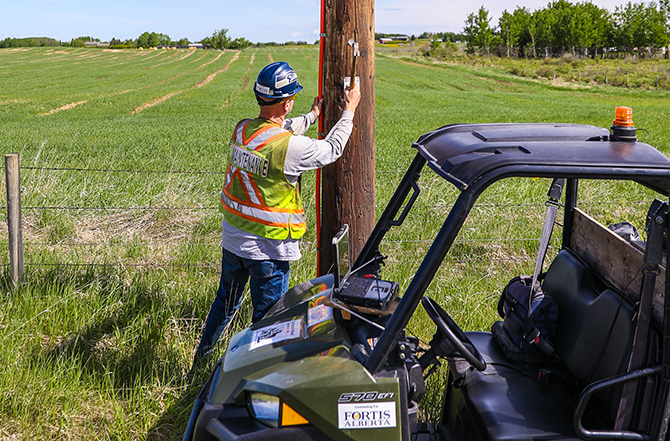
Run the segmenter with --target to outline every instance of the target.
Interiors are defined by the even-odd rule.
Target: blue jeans
[[[222,271],[218,291],[209,311],[202,337],[195,355],[195,361],[211,350],[235,312],[240,306],[245,287],[250,278],[250,286],[253,308],[252,322],[256,322],[263,318],[268,311],[286,292],[288,288],[290,266],[288,261],[270,260],[253,260],[240,257],[224,249],[222,261]]]

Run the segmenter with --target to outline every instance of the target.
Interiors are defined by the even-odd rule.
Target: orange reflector
[[[627,127],[633,127],[634,125],[632,119],[632,109],[628,107],[620,106],[616,108],[615,119],[613,123],[614,126]]]
[[[281,426],[286,426],[307,424],[310,422],[285,403],[282,403],[281,422]]]

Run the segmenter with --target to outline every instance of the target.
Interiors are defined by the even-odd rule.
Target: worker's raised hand
[[[312,114],[313,112],[315,116],[318,119],[321,113],[323,104],[323,98],[319,99],[318,97],[315,97],[314,100],[311,110]]]
[[[345,110],[348,110],[354,113],[360,101],[361,96],[360,89],[360,83],[355,83],[354,87],[350,89],[345,90],[344,95],[345,93]]]

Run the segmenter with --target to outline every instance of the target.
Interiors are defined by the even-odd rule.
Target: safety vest
[[[226,222],[244,231],[266,238],[283,240],[287,238],[300,239],[306,231],[306,219],[298,185],[291,184],[285,177],[284,166],[289,140],[291,133],[274,123],[263,119],[242,120],[236,127],[231,141],[227,172],[221,196],[221,201]]]

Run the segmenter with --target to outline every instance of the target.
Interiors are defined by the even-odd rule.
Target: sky
[[[115,38],[122,40],[136,38],[146,31],[167,34],[175,41],[185,37],[192,41],[198,41],[219,29],[228,29],[228,37],[243,37],[253,42],[268,42],[305,41],[312,43],[318,39],[320,6],[319,0],[201,0],[196,3],[172,0],[117,0],[113,1],[69,0],[33,0],[29,2],[11,0],[0,0],[0,38],[49,37],[65,42],[80,36],[89,36],[105,41]],[[543,8],[548,4],[548,0],[488,0],[480,2],[445,0],[375,0],[375,30],[379,33],[420,34],[424,32],[461,32],[468,14],[476,12],[483,4],[492,18],[491,24],[496,25],[503,10],[511,12],[521,3],[532,11]],[[625,1],[590,0],[595,4],[613,11]]]

